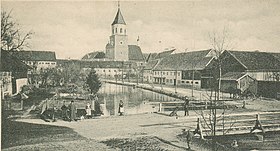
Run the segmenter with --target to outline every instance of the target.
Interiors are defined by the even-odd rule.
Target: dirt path
[[[186,150],[186,143],[181,141],[177,137],[177,135],[182,133],[182,128],[194,128],[196,119],[195,117],[179,117],[181,118],[172,117],[156,114],[140,114],[138,115],[132,115],[117,117],[109,117],[97,119],[92,119],[84,120],[76,122],[71,122],[59,121],[52,123],[45,123],[39,119],[21,119],[17,121],[20,121],[37,124],[46,124],[60,126],[65,126],[71,128],[79,134],[84,137],[89,139],[93,139],[99,141],[105,141],[110,139],[119,138],[132,138],[150,136],[159,138],[160,141],[173,147],[172,150],[176,149],[177,150]],[[193,146],[193,150],[204,150],[197,146]]]

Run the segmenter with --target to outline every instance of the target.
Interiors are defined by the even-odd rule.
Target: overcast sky
[[[121,10],[127,25],[129,44],[136,44],[137,37],[140,36],[140,45],[144,53],[151,52],[158,52],[167,47],[175,47],[177,52],[183,52],[193,50],[199,50],[211,48],[208,35],[214,31],[218,32],[226,28],[230,35],[231,48],[238,50],[255,50],[275,52],[280,52],[280,1],[262,0],[243,0],[239,1],[236,0],[232,1],[133,1],[121,1]],[[103,51],[111,33],[111,24],[117,12],[117,1],[46,1],[1,1],[1,8],[7,11],[12,10],[12,15],[25,30],[32,30],[35,34],[30,42],[32,50],[48,50],[55,51],[58,58],[68,58],[79,59],[87,53],[94,51]]]

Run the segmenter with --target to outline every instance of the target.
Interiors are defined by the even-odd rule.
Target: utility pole
[[[160,77],[161,90],[163,90],[162,81],[163,83],[162,72],[161,70],[161,79]]]
[[[124,62],[122,62],[122,68],[121,73],[122,83],[124,83],[123,74],[124,66]]]
[[[193,67],[192,74],[192,97],[194,97],[194,69]]]
[[[177,67],[176,70],[175,75],[176,73],[175,78],[175,84],[174,82],[175,86],[175,93],[177,93]]]

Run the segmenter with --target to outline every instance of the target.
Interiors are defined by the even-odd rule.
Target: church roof
[[[118,8],[118,11],[114,20],[112,24],[113,25],[118,24],[122,24],[126,25],[126,24],[120,10],[120,8]]]
[[[129,49],[128,54],[129,60],[140,61],[144,61],[144,57],[143,55],[140,47],[136,45],[128,45],[128,51]]]

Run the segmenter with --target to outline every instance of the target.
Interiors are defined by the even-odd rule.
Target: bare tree
[[[11,15],[11,12],[13,11],[7,12],[2,10],[1,13],[1,49],[3,50],[12,51],[16,51],[21,50],[25,47],[29,47],[27,41],[30,40],[33,33],[30,31],[25,34],[22,32],[18,24],[13,19]]]
[[[225,124],[226,126],[224,119],[225,109],[224,101],[222,105],[220,100],[221,98],[221,85],[222,67],[222,63],[223,59],[221,57],[222,53],[226,50],[229,50],[230,44],[231,46],[229,35],[227,28],[222,28],[224,29],[220,32],[214,31],[213,32],[208,34],[210,43],[212,47],[212,52],[215,59],[213,66],[214,69],[211,69],[212,75],[214,80],[211,80],[211,93],[206,96],[208,104],[207,105],[209,109],[208,111],[201,111],[196,114],[200,114],[201,118],[204,123],[202,126],[210,130],[209,135],[213,136],[213,150],[216,150],[215,140],[217,124],[218,122],[222,122],[223,123],[218,125],[222,125],[223,129],[223,134],[227,133],[229,131],[225,129]],[[217,115],[217,109],[218,105],[220,106],[221,104],[224,109],[221,115]],[[235,122],[231,122],[228,126],[229,126],[229,129],[233,126]],[[214,97],[213,94],[213,90],[214,90]]]

